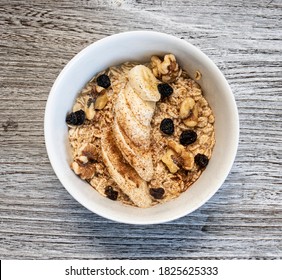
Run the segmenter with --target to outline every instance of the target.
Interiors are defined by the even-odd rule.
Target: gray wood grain
[[[187,259],[231,258],[267,259],[282,258],[282,124],[282,0],[230,1],[139,0],[77,1],[73,0],[57,1],[7,1],[1,0],[0,5],[0,211],[0,259],[67,259],[76,258],[87,259],[138,258],[147,259],[168,258]],[[238,154],[230,175],[222,187],[209,202],[190,215],[166,224],[147,226],[138,226],[119,224],[104,219],[86,210],[71,197],[57,179],[49,163],[45,148],[43,132],[43,118],[46,101],[53,82],[66,63],[78,52],[91,43],[108,35],[124,31],[141,29],[165,32],[187,40],[205,52],[222,70],[233,90],[239,108],[241,132]]]

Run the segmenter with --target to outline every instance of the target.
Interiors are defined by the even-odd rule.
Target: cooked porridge
[[[168,54],[163,57],[152,56],[150,62],[143,64],[126,62],[121,65],[111,67],[93,77],[85,86],[79,94],[71,111],[65,119],[69,127],[69,141],[72,148],[73,160],[70,167],[81,179],[85,180],[102,195],[112,200],[118,200],[126,204],[144,208],[168,201],[178,196],[197,180],[208,164],[215,143],[214,122],[214,115],[198,84],[179,66],[173,54]],[[197,71],[196,80],[201,78],[201,74]]]

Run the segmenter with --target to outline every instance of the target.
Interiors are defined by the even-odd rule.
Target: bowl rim
[[[139,30],[137,31],[131,31],[123,32],[108,36],[92,43],[79,52],[66,64],[57,77],[49,93],[45,108],[44,121],[44,136],[46,149],[50,163],[56,175],[60,182],[73,198],[90,211],[104,218],[117,222],[129,224],[142,225],[157,224],[172,221],[185,216],[191,213],[202,206],[204,204],[217,192],[224,182],[229,174],[235,160],[239,143],[239,117],[238,110],[233,92],[232,92],[231,88],[223,74],[211,59],[197,47],[186,41],[169,34],[153,31],[145,31]],[[124,39],[128,36],[138,36],[141,35],[157,36],[166,39],[172,40],[176,43],[181,44],[183,48],[188,47],[198,54],[213,67],[213,71],[216,71],[216,75],[219,76],[224,83],[226,88],[229,92],[230,101],[234,110],[234,115],[233,113],[235,136],[234,143],[237,143],[231,147],[232,149],[230,157],[226,170],[228,170],[217,184],[205,199],[196,204],[193,208],[184,210],[179,214],[172,215],[168,218],[158,218],[154,217],[145,221],[136,221],[120,218],[110,216],[101,211],[97,211],[85,203],[82,198],[78,197],[73,189],[66,184],[64,176],[59,172],[55,157],[50,143],[51,139],[50,130],[52,127],[50,119],[48,117],[52,108],[51,105],[55,96],[56,90],[59,84],[68,70],[95,45],[105,44],[115,39]]]

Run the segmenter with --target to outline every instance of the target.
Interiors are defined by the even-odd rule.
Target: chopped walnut
[[[172,140],[169,140],[167,145],[177,153],[177,156],[172,157],[174,163],[178,165],[178,166],[182,166],[185,170],[190,170],[193,168],[194,164],[194,157],[192,153],[190,151],[186,150],[184,146],[179,144]]]
[[[176,154],[173,150],[169,149],[168,149],[166,153],[165,153],[161,159],[162,161],[167,167],[171,173],[176,173],[179,169],[179,168],[174,161],[172,157],[172,156],[176,156]]]
[[[184,162],[183,158],[179,155],[172,155],[171,157],[174,163],[178,166],[183,166]]]
[[[97,93],[102,93],[100,92],[104,91],[106,90],[102,87],[98,85],[96,85],[95,88]]]
[[[88,161],[92,163],[96,163],[99,155],[97,150],[96,149],[95,145],[88,143],[81,147],[81,149],[79,151],[79,155],[81,155],[87,157]]]
[[[85,105],[84,109],[86,116],[86,117],[88,120],[92,120],[93,119],[95,115],[94,102],[92,97],[88,97],[87,101]]]
[[[172,54],[168,54],[164,56],[163,61],[157,56],[152,56],[151,59],[151,63],[153,74],[158,78],[167,83],[175,81],[181,74],[182,71],[178,64],[177,64],[175,56]]]
[[[172,140],[169,140],[168,142],[168,146],[173,149],[176,153],[180,154],[185,151],[185,149],[183,145],[179,144],[176,142]]]
[[[100,94],[97,98],[95,102],[95,106],[94,106],[96,110],[102,110],[106,105],[108,101],[108,97],[106,93],[102,94]]]
[[[94,175],[96,172],[96,166],[98,155],[96,149],[94,145],[89,143],[90,144],[86,144],[81,147],[78,153],[78,156],[74,161],[71,166],[75,173],[81,177],[83,179],[91,179]]]
[[[82,164],[86,164],[88,162],[88,158],[85,156],[81,156],[77,158],[77,161]]]
[[[95,174],[95,169],[96,171],[95,165],[88,162],[85,164],[84,164],[77,160],[78,161],[74,161],[71,166],[75,173],[81,177],[81,179],[91,179]]]
[[[194,127],[198,124],[198,120],[199,108],[198,103],[195,103],[194,101],[194,105],[193,107],[190,111],[190,112],[189,116],[185,119],[184,118],[183,123],[188,127],[192,127],[190,128]]]
[[[179,115],[180,118],[183,119],[188,118],[190,116],[195,105],[195,102],[193,98],[189,97],[188,97],[184,99],[180,106]]]
[[[182,153],[181,156],[183,159],[183,168],[186,170],[192,170],[194,166],[194,158],[193,154],[189,151],[186,151]]]

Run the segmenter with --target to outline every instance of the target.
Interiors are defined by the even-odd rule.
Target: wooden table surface
[[[185,259],[233,258],[262,259],[282,258],[282,111],[282,0],[265,0],[247,1],[235,0],[221,1],[217,0],[191,1],[156,0],[152,1],[140,0],[102,0],[26,1],[0,0],[0,9],[0,198],[0,258],[5,259],[111,259],[116,258],[137,259],[166,259],[170,258]],[[53,82],[66,63],[78,52],[91,43],[106,36],[120,32],[141,29],[165,32],[184,39],[203,50],[221,69],[231,86],[237,102],[240,118],[240,142],[237,156],[230,174],[221,188],[208,203],[188,216],[165,224],[145,226],[138,226],[115,223],[89,212],[72,198],[56,178],[48,159],[44,143],[43,120],[46,101]]]

